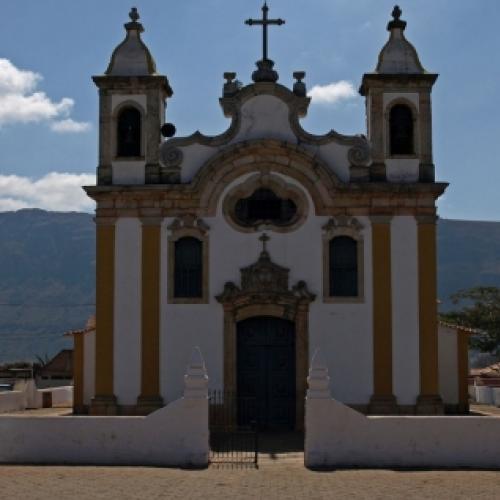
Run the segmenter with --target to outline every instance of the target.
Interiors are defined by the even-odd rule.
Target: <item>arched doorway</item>
[[[261,429],[286,430],[294,429],[295,425],[296,391],[296,366],[295,323],[285,319],[267,316],[256,316],[237,322],[237,391],[239,404],[238,413],[239,424],[246,425],[255,420]]]

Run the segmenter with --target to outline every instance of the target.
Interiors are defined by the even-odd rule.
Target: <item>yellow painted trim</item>
[[[95,392],[96,397],[113,397],[113,352],[114,308],[115,228],[114,223],[104,224],[97,222],[96,237],[97,250],[96,255],[96,327]]]
[[[84,334],[74,334],[73,337],[74,342],[73,365],[73,376],[74,392],[73,407],[75,412],[81,412],[84,404]]]
[[[418,259],[419,281],[419,341],[420,363],[420,397],[439,395],[438,358],[438,335],[437,288],[437,268],[436,245],[436,226],[435,221],[418,221]]]
[[[160,391],[160,362],[159,357],[160,345],[160,259],[161,237],[161,224],[143,224],[142,229],[142,309],[141,317],[142,327],[141,346],[141,398],[158,398]]]
[[[467,409],[469,401],[468,388],[468,376],[469,372],[468,359],[468,333],[459,329],[457,331],[457,351],[458,381],[459,403],[462,409]]]
[[[373,280],[373,344],[374,398],[387,397],[393,397],[392,338],[392,298],[391,275],[391,228],[390,220],[386,222],[378,222],[372,221],[372,258]]]

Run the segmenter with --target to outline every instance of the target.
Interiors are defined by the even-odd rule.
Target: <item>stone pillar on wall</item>
[[[117,403],[114,391],[113,371],[114,367],[114,296],[115,274],[115,225],[116,219],[111,217],[96,217],[96,333],[95,384],[95,395],[91,402],[90,413],[94,415],[115,415],[117,410]]]
[[[73,364],[73,383],[74,387],[73,391],[73,410],[74,414],[84,414],[84,333],[74,333],[73,336],[74,347]]]
[[[141,328],[141,393],[138,399],[138,413],[146,414],[163,406],[163,400],[160,394],[160,269],[161,243],[161,227],[162,219],[158,217],[142,218],[142,273]]]
[[[443,414],[443,403],[439,393],[438,352],[438,321],[437,298],[437,259],[436,236],[436,216],[417,216],[418,234],[419,308],[420,394],[417,400],[417,414]]]
[[[371,398],[368,411],[373,414],[388,414],[397,413],[396,399],[393,393],[392,337],[392,291],[391,282],[392,278],[391,261],[391,215],[371,216],[372,230],[372,265],[373,287],[373,394]]]

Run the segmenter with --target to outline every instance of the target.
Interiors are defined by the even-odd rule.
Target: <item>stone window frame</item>
[[[223,203],[222,209],[225,220],[231,227],[240,232],[247,233],[253,233],[268,230],[280,233],[284,233],[291,232],[297,229],[304,223],[308,216],[309,210],[309,204],[305,193],[298,187],[287,182],[283,179],[273,174],[257,174],[247,179],[240,184],[233,187],[225,196]],[[295,204],[297,208],[296,214],[290,223],[285,225],[266,224],[262,224],[250,226],[243,226],[238,221],[235,212],[237,202],[242,198],[246,198],[250,196],[257,190],[262,188],[272,190],[277,196],[283,199],[291,199]]]
[[[191,214],[176,218],[167,228],[167,297],[168,304],[209,304],[209,226],[201,219]],[[186,237],[192,237],[198,239],[202,244],[202,293],[201,297],[175,297],[174,291],[175,263],[175,243],[180,239]]]
[[[145,131],[146,123],[146,112],[143,107],[138,101],[132,99],[128,99],[122,102],[121,102],[113,109],[111,118],[112,122],[111,127],[112,131],[111,136],[113,156],[111,161],[130,162],[145,161],[146,153],[146,135]],[[117,139],[118,131],[118,117],[122,110],[129,107],[137,109],[140,113],[141,117],[141,140],[140,142],[141,152],[140,156],[118,156],[118,143]]]
[[[384,120],[385,124],[385,139],[386,159],[417,159],[420,157],[419,138],[419,124],[420,118],[418,109],[412,101],[404,97],[399,97],[390,101],[385,108]],[[413,154],[403,154],[391,155],[391,148],[390,123],[390,116],[392,108],[397,105],[402,105],[406,106],[411,110],[413,121]]]
[[[364,274],[364,238],[363,231],[364,227],[357,218],[346,216],[331,217],[326,224],[322,227],[323,232],[322,236],[323,244],[323,303],[346,304],[365,303],[364,288],[365,277]],[[334,238],[339,236],[347,236],[353,238],[357,243],[357,256],[358,292],[357,296],[347,297],[334,296],[330,295],[330,241]]]

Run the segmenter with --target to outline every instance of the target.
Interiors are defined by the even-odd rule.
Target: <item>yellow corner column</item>
[[[84,413],[84,386],[83,388],[84,380],[84,333],[74,333],[73,336],[74,345],[73,364],[73,383],[74,387],[73,410],[74,414],[80,414]]]
[[[142,290],[141,323],[142,327],[141,338],[141,394],[138,399],[138,413],[147,414],[163,406],[163,400],[160,394],[160,270],[161,244],[161,218],[143,218],[142,223]]]
[[[385,215],[371,216],[372,242],[373,316],[373,392],[368,410],[372,414],[391,414],[397,411],[396,399],[393,394],[392,327],[392,290],[391,281],[392,277],[391,262],[391,222],[392,216]]]
[[[94,415],[111,415],[116,414],[117,408],[113,382],[114,358],[113,353],[114,337],[114,288],[115,266],[115,218],[107,217],[96,217],[96,336],[95,359],[95,395],[91,403],[90,413]]]
[[[438,321],[437,298],[437,254],[436,231],[436,216],[417,216],[418,250],[419,296],[419,344],[420,366],[420,394],[417,400],[416,410],[418,414],[443,414],[443,404],[439,392],[438,353]]]

